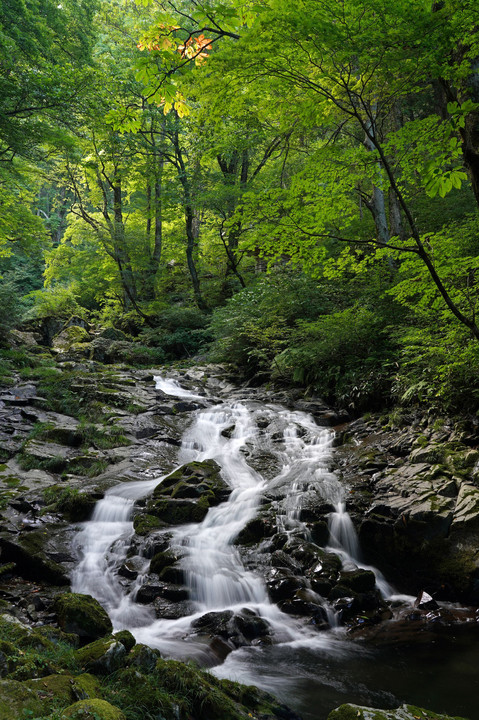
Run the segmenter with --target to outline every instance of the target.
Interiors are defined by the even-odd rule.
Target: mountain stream
[[[354,527],[346,510],[346,490],[330,469],[334,432],[318,426],[310,415],[250,399],[220,402],[210,398],[208,407],[195,412],[178,451],[177,466],[196,460],[215,459],[232,491],[227,501],[209,509],[203,522],[173,527],[170,546],[179,550],[193,612],[178,619],[158,619],[151,607],[134,601],[150,564],[147,558],[136,558],[141,567],[135,582],[126,590],[117,572],[129,552],[134,534],[132,518],[135,503],[148,496],[164,477],[124,483],[110,489],[97,504],[90,521],[83,523],[75,539],[75,552],[79,560],[72,578],[72,591],[94,595],[108,611],[115,629],[130,629],[138,641],[158,649],[166,657],[193,659],[206,666],[213,665],[207,646],[191,632],[192,623],[207,612],[248,610],[266,620],[274,642],[243,647],[230,652],[223,663],[210,668],[216,675],[260,686],[276,695],[309,720],[324,720],[331,709],[345,701],[392,708],[407,700],[443,712],[466,713],[468,706],[460,707],[459,697],[468,695],[472,672],[464,659],[471,650],[459,637],[455,643],[461,651],[449,656],[448,664],[441,663],[437,647],[371,647],[366,643],[351,640],[337,623],[335,613],[325,600],[320,600],[331,629],[319,631],[299,618],[283,613],[269,598],[261,571],[246,567],[233,540],[255,515],[266,491],[278,496],[277,525],[286,534],[308,536],[307,528],[301,520],[301,507],[309,497],[335,506],[330,516],[328,550],[340,556],[345,569],[364,567]],[[205,401],[205,397],[185,389],[174,380],[157,377],[157,389],[176,398]],[[263,473],[248,464],[248,448],[275,458],[274,469]],[[394,597],[394,590],[374,567],[377,586],[384,598],[410,603],[414,598]]]

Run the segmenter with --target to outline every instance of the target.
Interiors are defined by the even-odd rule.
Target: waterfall
[[[222,477],[232,490],[228,500],[209,510],[203,522],[171,528],[171,546],[178,551],[188,587],[191,614],[177,619],[155,619],[152,608],[135,603],[136,594],[148,568],[148,560],[137,557],[138,578],[127,591],[117,571],[125,561],[134,534],[132,516],[134,503],[152,492],[164,477],[126,483],[110,489],[96,506],[92,519],[82,524],[73,544],[79,562],[72,576],[72,591],[92,594],[106,608],[116,629],[129,628],[140,641],[162,650],[166,654],[178,658],[196,657],[200,662],[208,663],[205,646],[191,638],[184,640],[195,620],[206,612],[229,610],[239,612],[247,608],[267,622],[276,643],[321,647],[335,645],[334,637],[311,633],[310,629],[296,618],[282,612],[269,599],[264,580],[259,572],[244,568],[240,554],[233,543],[237,535],[256,514],[263,494],[267,491],[284,498],[278,506],[278,524],[287,534],[307,537],[307,528],[300,518],[305,503],[327,502],[336,507],[330,518],[330,549],[341,556],[345,565],[360,565],[359,551],[353,526],[345,508],[345,491],[337,477],[330,470],[334,432],[317,426],[311,415],[270,404],[263,405],[252,400],[223,403],[195,412],[190,426],[184,435],[178,457],[178,467],[190,461],[215,460],[221,468]],[[156,387],[165,394],[189,400],[205,398],[180,386],[176,380],[156,378]],[[275,461],[275,471],[265,475],[256,470],[248,460],[248,453],[256,448],[267,451]],[[310,591],[316,603],[324,606],[331,626],[335,625],[334,614],[325,601]]]

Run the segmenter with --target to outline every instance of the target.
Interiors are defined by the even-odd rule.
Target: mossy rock
[[[30,649],[38,651],[51,651],[54,647],[53,643],[39,632],[22,623],[12,616],[7,614],[0,615],[0,635],[8,641],[15,645],[16,651]]]
[[[53,338],[52,343],[52,348],[60,352],[64,352],[69,349],[73,344],[80,343],[89,343],[91,339],[89,333],[82,327],[78,325],[70,325],[64,329]]]
[[[96,699],[87,699],[81,700],[66,708],[61,715],[61,720],[126,720],[125,716],[119,708],[102,699],[94,698]]]
[[[162,657],[159,651],[150,647],[140,643],[141,644],[136,644],[127,657],[126,664],[130,667],[138,668],[141,671],[146,672],[150,672],[155,668],[157,661]]]
[[[184,499],[164,499],[151,502],[147,505],[148,514],[152,514],[158,517],[162,522],[173,525],[181,525],[191,523],[198,523],[202,522],[206,515],[210,506],[207,496],[202,496],[198,500]]]
[[[132,650],[136,643],[136,641],[133,635],[130,631],[126,630],[122,630],[114,634],[113,638],[121,643],[125,647],[127,654]]]
[[[65,593],[55,598],[54,609],[58,617],[58,623],[64,632],[77,634],[80,638],[88,640],[95,640],[104,636],[112,633],[112,623],[106,612],[99,602],[89,595],[84,595],[77,593]]]
[[[88,673],[82,673],[74,678],[72,681],[72,686],[75,697],[80,700],[94,698],[101,698],[103,694],[99,679]]]
[[[403,705],[395,710],[384,710],[359,706],[351,704],[347,704],[339,707],[332,711],[328,716],[327,720],[416,720],[419,718],[422,720],[467,720],[460,717],[434,713],[434,712],[410,705]]]
[[[23,682],[8,679],[0,680],[0,718],[3,720],[19,720],[26,711],[32,713],[33,717],[41,716],[45,710],[45,705],[34,690],[26,686]]]
[[[0,550],[3,562],[14,562],[16,566],[16,573],[26,579],[41,582],[47,582],[53,585],[61,586],[71,584],[63,567],[49,558],[44,549],[46,542],[49,538],[49,534],[45,529],[13,536],[9,533],[0,534]]]
[[[214,505],[227,499],[232,490],[221,476],[220,466],[213,460],[204,461],[196,461],[185,464],[166,477],[154,490],[153,497],[159,499],[167,496],[179,499],[190,498],[194,499],[200,497],[208,496],[209,505]]]
[[[71,703],[75,699],[74,688],[74,678],[69,675],[58,675],[57,674],[22,682],[10,679],[0,680],[0,720],[18,720],[29,713],[36,717],[45,717],[59,704]]]
[[[96,674],[105,675],[110,674],[122,667],[127,653],[125,645],[119,640],[113,637],[99,639],[85,646],[77,651],[76,656],[78,661],[86,671]]]
[[[164,569],[173,565],[178,561],[178,557],[171,552],[165,551],[167,552],[159,552],[155,554],[152,558],[150,562],[149,573],[155,573],[159,575]]]
[[[134,529],[137,535],[142,536],[146,536],[155,531],[167,527],[167,523],[161,520],[157,517],[148,513],[141,514],[138,514],[134,517],[133,524]]]

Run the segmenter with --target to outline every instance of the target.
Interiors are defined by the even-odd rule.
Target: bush
[[[14,328],[20,319],[22,310],[21,307],[20,299],[13,283],[0,279],[0,344],[5,344],[9,331]]]
[[[298,319],[311,319],[331,309],[332,303],[329,286],[286,271],[280,271],[269,276],[262,277],[255,285],[240,292],[230,299],[225,306],[216,310],[213,315],[211,327],[215,340],[211,353],[213,360],[235,363],[247,376],[259,371],[269,371],[274,358],[288,346],[292,331]]]
[[[77,295],[72,286],[68,286],[56,285],[56,286],[34,291],[30,293],[28,297],[34,300],[34,305],[26,316],[30,318],[37,318],[56,317],[62,319],[67,319],[74,316],[84,319],[88,319],[88,311],[79,304]]]
[[[164,353],[164,359],[168,361],[189,357],[201,351],[212,339],[212,335],[206,327],[208,320],[207,316],[199,310],[193,307],[174,306],[156,315],[157,327],[145,329],[140,336],[141,341],[160,350]]]
[[[468,412],[479,413],[479,342],[470,337],[466,329],[453,321],[448,325],[433,328],[424,323],[422,327],[398,329],[397,334],[400,351],[400,364],[394,380],[393,391],[395,397],[401,404],[426,403],[430,407],[442,412]]]
[[[273,360],[273,376],[292,382],[310,386],[329,402],[357,411],[379,407],[388,402],[391,370],[390,366],[391,344],[388,338],[383,316],[361,306],[355,306],[348,309],[322,316],[313,321],[300,320],[291,336],[290,345]]]

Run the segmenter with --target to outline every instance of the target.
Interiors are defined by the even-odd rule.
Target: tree
[[[472,106],[469,101],[450,107],[447,117],[442,118],[432,109],[431,81],[445,75],[454,83],[473,70],[470,59],[478,55],[471,49],[450,67],[451,57],[444,58],[450,14],[457,10],[452,2],[444,12],[433,12],[422,2],[399,2],[392,5],[384,0],[346,0],[338,5],[316,0],[304,0],[294,7],[285,0],[272,0],[258,8],[256,19],[231,49],[228,44],[211,60],[245,84],[263,83],[265,76],[280,97],[287,94],[289,102],[298,100],[320,131],[314,155],[303,172],[296,175],[287,192],[270,192],[263,214],[278,226],[266,250],[276,256],[291,254],[293,247],[302,260],[311,252],[318,258],[318,241],[336,241],[387,246],[418,256],[451,313],[479,340],[479,330],[474,317],[460,310],[437,270],[427,237],[417,225],[413,210],[413,199],[417,192],[443,196],[467,178],[462,169],[462,150],[458,135],[465,125]],[[405,223],[405,240],[380,231],[380,219],[386,216],[376,189],[391,196]],[[363,239],[348,233],[358,214],[357,196],[368,194],[377,230],[372,238]],[[472,28],[477,24],[478,10],[468,3],[467,18]],[[264,200],[253,199],[250,206],[255,214]],[[404,112],[398,124],[398,111]]]

